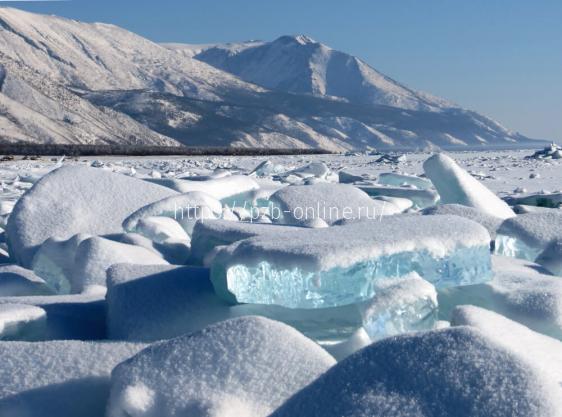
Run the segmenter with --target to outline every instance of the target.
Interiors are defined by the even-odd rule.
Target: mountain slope
[[[443,100],[409,89],[374,69],[356,57],[334,50],[303,35],[297,36],[283,36],[271,42],[253,42],[212,46],[194,55],[199,60],[236,75],[245,80],[267,88],[289,92],[332,96],[345,99],[354,104],[369,105],[386,105],[411,110],[435,111],[456,106]]]
[[[283,37],[271,43],[254,42],[237,45],[159,45],[118,27],[99,23],[89,24],[52,16],[43,16],[12,9],[0,8],[0,142],[150,145],[230,146],[284,148],[319,147],[334,151],[357,149],[404,147],[420,148],[436,145],[444,147],[517,144],[528,139],[479,114],[456,107],[443,100],[409,89],[377,72],[358,59],[330,49],[305,37]],[[202,61],[204,55],[220,57],[251,83]]]

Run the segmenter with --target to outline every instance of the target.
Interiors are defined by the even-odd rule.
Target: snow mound
[[[504,219],[515,217],[515,214],[508,205],[482,184],[462,168],[451,158],[444,154],[438,153],[429,158],[423,165],[426,176],[432,181],[440,195],[442,204],[460,204],[476,208],[483,212],[496,217]]]
[[[76,252],[72,275],[71,288],[72,292],[76,293],[92,291],[105,290],[106,282],[106,272],[109,267],[115,264],[122,263],[131,263],[143,265],[163,265],[168,264],[164,259],[148,249],[138,246],[126,244],[99,237],[93,237],[83,241],[79,246]]]
[[[478,330],[467,326],[389,338],[369,346],[342,361],[311,384],[297,393],[278,409],[270,417],[341,417],[387,416],[400,417],[549,417],[560,416],[561,399],[558,388],[544,382],[541,375],[518,356]]]
[[[98,417],[103,416],[109,391],[109,376],[114,366],[136,353],[144,346],[139,344],[108,342],[53,341],[32,343],[20,342],[0,342],[0,355],[2,362],[0,369],[0,415],[8,417],[17,416]]]
[[[495,239],[496,233],[503,221],[502,219],[491,215],[476,208],[457,204],[443,204],[427,208],[421,212],[425,215],[454,215],[466,218],[479,223],[487,229],[493,239]]]
[[[129,340],[161,340],[200,330],[210,324],[229,318],[229,306],[216,296],[209,278],[209,269],[191,267],[157,266],[120,264],[111,267],[107,274],[108,292],[107,290],[108,337],[112,339]]]
[[[41,308],[24,304],[0,304],[0,340],[34,340],[38,338],[44,329],[46,317],[46,312]]]
[[[321,184],[298,186],[288,186],[278,191],[272,195],[270,201],[279,208],[278,216],[275,209],[271,209],[273,217],[280,217],[281,222],[294,225],[306,225],[318,218],[324,220],[329,226],[341,219],[361,218],[366,219],[377,219],[381,216],[399,213],[400,209],[392,204],[371,199],[367,194],[352,185],[341,184],[319,183]]]
[[[332,357],[312,342],[290,327],[267,319],[255,317],[245,317],[220,322],[199,332],[152,345],[135,356],[116,367],[112,374],[111,393],[107,417],[171,416],[186,415],[212,417],[264,417],[280,405],[291,395],[312,381],[336,363]]]
[[[449,320],[453,310],[458,305],[469,304],[489,309],[520,323],[536,331],[562,340],[562,280],[558,277],[549,275],[539,265],[526,261],[507,257],[493,256],[493,265],[494,277],[490,282],[478,285],[454,288],[441,289],[438,297],[440,317],[445,320]]]
[[[451,322],[452,325],[468,325],[477,328],[487,336],[499,345],[521,357],[531,366],[542,374],[544,382],[553,380],[553,385],[559,388],[559,397],[562,398],[562,342],[544,335],[537,333],[522,325],[493,312],[473,306],[461,306],[454,311]]]
[[[83,166],[65,166],[46,175],[19,199],[9,219],[6,231],[11,254],[22,266],[29,267],[36,249],[47,239],[52,237],[67,239],[78,233],[99,235],[122,232],[121,224],[128,215],[143,206],[174,194],[171,190],[130,177]]]
[[[17,296],[48,295],[53,293],[44,280],[40,278],[32,271],[21,267],[17,265],[0,265],[0,297]]]
[[[491,276],[491,269],[489,245],[490,237],[485,228],[469,220],[454,216],[433,216],[396,215],[388,216],[382,221],[362,221],[321,229],[303,229],[293,232],[287,232],[274,239],[268,234],[249,238],[220,249],[211,262],[211,278],[218,294],[225,299],[232,302],[267,304],[276,304],[292,308],[308,308],[333,307],[367,300],[374,295],[376,281],[385,278],[398,278],[414,271],[438,287],[466,285],[487,281]]]

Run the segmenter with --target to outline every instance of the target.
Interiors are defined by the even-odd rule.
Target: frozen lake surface
[[[412,153],[243,157],[132,157],[15,159],[0,162],[0,356],[0,415],[41,417],[45,415],[93,417],[257,416],[560,416],[562,412],[562,161],[557,147],[533,156],[528,150],[433,153]]]

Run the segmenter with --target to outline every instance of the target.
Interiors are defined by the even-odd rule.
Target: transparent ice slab
[[[416,279],[402,279],[378,289],[377,293],[372,300],[365,303],[362,308],[363,326],[372,341],[376,341],[383,338],[408,332],[433,329],[436,324],[438,312],[437,295],[434,288],[429,284],[417,277]]]
[[[342,306],[367,300],[375,295],[378,280],[389,278],[398,278],[415,272],[438,288],[483,283],[492,279],[491,259],[489,246],[466,247],[461,247],[452,251],[445,257],[437,258],[428,251],[405,252],[360,262],[350,267],[338,267],[325,271],[311,271],[304,268],[295,267],[288,269],[263,261],[256,264],[235,264],[225,268],[220,265],[212,265],[211,278],[218,294],[236,303],[273,304],[291,308],[322,308]]]

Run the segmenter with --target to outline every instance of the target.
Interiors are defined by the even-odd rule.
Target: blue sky
[[[156,41],[202,43],[262,39],[271,40],[283,34],[306,34],[335,48],[357,55],[376,68],[406,85],[444,97],[496,119],[511,128],[533,137],[562,141],[562,1],[556,0],[281,0],[131,0],[97,1],[73,0],[64,2],[0,2],[1,5],[23,8],[31,11],[55,14],[88,21],[101,21],[117,24]]]

